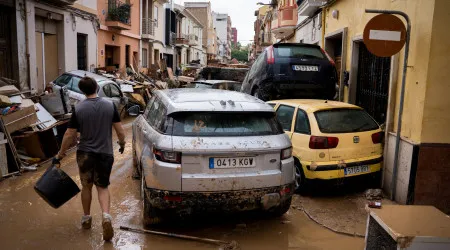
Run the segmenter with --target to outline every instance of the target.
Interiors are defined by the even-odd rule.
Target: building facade
[[[231,36],[232,43],[232,47],[237,47],[238,39],[238,32],[236,28],[234,27],[232,27],[232,33],[231,31],[232,38]]]
[[[216,31],[213,24],[213,20],[211,10],[211,2],[184,2],[184,6],[192,15],[196,17],[196,19],[200,21],[203,27],[202,46],[206,48],[207,56],[207,60],[211,60],[216,59],[218,50],[217,42],[217,38]]]
[[[49,82],[53,81],[58,76],[67,71],[79,69],[88,70],[93,70],[97,64],[96,50],[97,46],[97,1],[31,1],[17,1],[1,0],[0,5],[0,37],[0,50],[3,55],[0,60],[0,76],[9,78],[17,81],[17,86],[20,90],[35,93],[42,93]]]
[[[434,205],[448,214],[450,211],[450,192],[448,188],[450,176],[450,135],[448,131],[450,100],[447,96],[450,90],[447,80],[450,76],[450,72],[444,68],[449,66],[450,35],[446,31],[446,27],[450,20],[448,13],[450,2],[446,0],[414,1],[385,0],[375,1],[338,1],[331,2],[324,7],[323,46],[332,56],[340,54],[342,58],[341,79],[344,72],[349,75],[348,84],[341,84],[340,98],[344,101],[356,104],[364,108],[381,124],[385,124],[386,136],[383,187],[387,193],[394,196],[395,200],[403,204],[419,204]],[[394,167],[394,148],[398,123],[398,112],[400,101],[401,81],[405,48],[392,57],[383,58],[372,55],[365,46],[362,40],[362,36],[366,23],[376,15],[365,13],[365,9],[398,10],[407,13],[411,21],[411,38],[402,121],[399,160],[396,178],[393,179]],[[394,184],[396,192],[392,194]]]
[[[136,72],[140,66],[140,43],[141,39],[140,32],[140,0],[131,0],[124,2],[116,0],[109,0],[107,1],[98,1],[97,8],[100,24],[100,28],[98,32],[98,67],[104,67],[109,71],[117,69],[125,73],[125,67],[133,66]]]

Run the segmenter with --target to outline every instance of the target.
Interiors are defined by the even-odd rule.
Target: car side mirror
[[[137,105],[130,107],[127,111],[130,117],[131,116],[139,116],[137,115],[141,114],[140,107]]]

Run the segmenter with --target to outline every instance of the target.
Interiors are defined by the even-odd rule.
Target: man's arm
[[[118,123],[113,123],[113,127],[116,132],[117,136],[119,140],[119,144],[125,144],[125,133],[123,128],[121,122],[116,122]]]
[[[62,142],[62,143],[59,153],[58,151],[57,159],[62,159],[65,155],[66,152],[74,141],[77,135],[77,129],[72,128],[68,128],[64,135]]]

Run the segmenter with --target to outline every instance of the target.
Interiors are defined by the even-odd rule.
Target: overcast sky
[[[231,18],[232,23],[232,27],[236,27],[238,31],[238,41],[243,45],[251,43],[254,37],[254,22],[256,18],[253,13],[261,6],[256,5],[257,2],[269,3],[269,0],[210,0],[211,4],[212,11],[222,13],[227,13]],[[209,2],[206,0],[175,0],[175,3],[182,5],[185,2]]]

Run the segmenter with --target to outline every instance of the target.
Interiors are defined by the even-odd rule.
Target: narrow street
[[[131,136],[131,124],[129,120],[125,125],[127,136],[127,145],[123,155],[117,154],[111,178],[112,212],[114,219],[115,237],[111,243],[105,243],[102,238],[101,229],[101,214],[97,199],[96,192],[94,192],[92,205],[93,225],[92,230],[85,230],[81,229],[80,221],[82,210],[79,194],[74,198],[58,209],[53,209],[34,192],[33,186],[45,170],[43,166],[36,172],[28,172],[20,176],[8,178],[0,182],[0,240],[3,249],[218,249],[218,246],[195,242],[123,231],[119,230],[120,225],[142,228],[141,213],[142,203],[139,198],[139,181],[132,179]],[[345,236],[331,232],[312,221],[301,211],[297,211],[295,201],[289,212],[281,218],[269,218],[256,214],[244,214],[229,216],[196,218],[176,225],[166,225],[156,229],[167,232],[184,234],[228,241],[234,240],[238,242],[242,249],[361,249],[365,246],[363,238]],[[80,186],[74,151],[63,160],[62,167]]]

